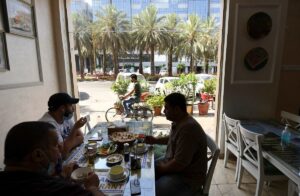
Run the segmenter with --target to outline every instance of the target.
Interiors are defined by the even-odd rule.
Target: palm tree
[[[179,45],[180,39],[179,40],[178,26],[180,19],[175,13],[167,15],[165,23],[165,26],[168,32],[168,40],[167,42],[163,44],[164,48],[164,49],[167,53],[168,59],[168,75],[171,76],[172,76],[172,62],[174,51],[178,48],[175,48]]]
[[[118,58],[119,52],[126,47],[128,40],[128,28],[129,22],[126,18],[126,14],[122,11],[118,11],[113,5],[107,5],[102,11],[97,14],[98,19],[95,23],[97,30],[96,30],[103,41],[105,48],[111,52],[114,66],[114,72],[115,76],[117,75],[119,71]]]
[[[179,24],[179,29],[181,33],[180,36],[182,40],[182,43],[180,47],[181,51],[181,55],[189,56],[190,60],[190,71],[193,72],[195,71],[194,64],[194,62],[197,56],[198,45],[197,43],[200,38],[201,34],[201,22],[200,18],[197,15],[193,14],[188,16],[188,20]]]
[[[144,25],[141,17],[141,14],[135,16],[132,21],[132,25],[131,40],[132,45],[133,49],[139,52],[139,73],[142,74],[143,74],[143,53],[145,49],[145,41],[142,39],[137,39],[135,38],[139,37],[140,31],[143,27],[142,26]]]
[[[74,13],[72,19],[73,17],[73,23],[74,31],[73,33],[75,41],[75,48],[77,48],[79,57],[80,71],[81,79],[84,79],[84,57],[82,53],[82,50],[88,48],[91,44],[91,34],[90,29],[89,27],[91,23],[85,13]]]
[[[134,18],[133,38],[137,40],[135,41],[141,45],[141,47],[139,47],[140,57],[142,56],[142,53],[144,49],[148,51],[149,49],[150,51],[151,71],[151,75],[154,75],[154,53],[158,46],[164,43],[166,43],[167,37],[166,33],[167,35],[166,29],[163,24],[162,22],[165,18],[164,16],[160,17],[158,17],[157,13],[157,9],[155,6],[151,5],[144,10],[139,14],[138,18]]]
[[[200,54],[203,59],[205,67],[205,72],[208,73],[209,60],[214,59],[212,60],[216,60],[217,53],[218,49],[219,33],[219,29],[216,24],[215,19],[211,17],[208,17],[202,24],[201,36],[198,41],[198,44],[197,42],[200,52]]]

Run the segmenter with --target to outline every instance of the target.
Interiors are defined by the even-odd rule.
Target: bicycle
[[[150,108],[145,102],[141,101],[142,102],[134,103],[132,106],[132,114],[129,118],[134,119],[140,121],[152,121],[153,119],[153,112]],[[114,104],[114,106],[108,109],[105,113],[105,117],[107,122],[112,122],[117,120],[121,120],[123,121],[125,117],[124,112],[124,108],[122,104]]]

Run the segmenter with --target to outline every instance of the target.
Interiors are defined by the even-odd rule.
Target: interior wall
[[[287,6],[287,2],[278,0],[268,0],[264,1],[256,0],[228,0],[226,7],[226,17],[224,21],[225,32],[224,37],[224,44],[222,58],[222,83],[220,97],[219,117],[224,112],[233,118],[242,119],[265,119],[274,118],[276,113],[278,92],[281,67],[282,63],[283,39]],[[260,46],[260,41],[247,41],[246,22],[242,23],[237,23],[245,13],[243,13],[243,9],[237,10],[244,6],[249,10],[249,7],[257,12],[265,9],[265,6],[276,9],[276,13],[274,15],[277,19],[276,23],[277,29],[271,29],[276,31],[274,37],[274,48],[276,48],[275,52],[270,55],[270,61],[272,58],[273,64],[272,80],[265,82],[258,82],[254,79],[250,82],[246,81],[236,82],[233,79],[235,76],[234,68],[238,66],[242,66],[245,67],[242,61],[238,62],[234,58],[238,59],[243,58],[245,54],[235,55],[239,52],[235,48],[240,46],[252,48],[254,46]],[[218,128],[219,132],[219,145],[221,149],[224,149],[224,130],[222,122],[222,118],[219,118]],[[242,31],[237,34],[238,24],[244,25]],[[252,72],[254,77],[260,71]],[[244,35],[239,34],[244,33]],[[243,78],[239,75],[240,78]]]
[[[280,80],[278,100],[277,111],[277,116],[278,120],[280,117],[280,111],[283,110],[300,115],[300,58],[299,54],[300,48],[300,25],[299,21],[300,17],[300,0],[289,0],[288,10],[287,15],[287,24],[285,30],[285,41],[283,55],[283,63]]]
[[[0,168],[3,168],[4,146],[5,137],[10,128],[14,125],[21,122],[26,121],[38,120],[47,109],[47,102],[50,95],[62,89],[59,80],[57,64],[59,64],[56,55],[56,47],[60,47],[55,45],[56,39],[53,29],[53,24],[56,24],[53,20],[53,12],[51,8],[52,4],[52,0],[44,0],[42,1],[38,0],[34,1],[35,5],[36,21],[36,28],[38,35],[40,52],[43,81],[40,85],[0,90],[0,95],[1,99],[0,106],[0,113],[2,117],[0,119]],[[30,77],[30,75],[21,75],[18,77]],[[11,54],[11,58],[17,58],[19,57]],[[2,73],[0,71],[0,79]]]

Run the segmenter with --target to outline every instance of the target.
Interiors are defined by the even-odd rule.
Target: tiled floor
[[[245,172],[243,176],[241,187],[242,188],[238,189],[234,178],[235,174],[235,161],[231,160],[230,159],[227,165],[227,168],[224,168],[224,161],[220,158],[217,163],[212,181],[210,191],[210,196],[251,196],[255,195],[256,185],[256,181],[249,173]],[[272,182],[270,186],[264,185],[263,189],[262,196],[287,196],[287,181],[281,181],[279,182]]]

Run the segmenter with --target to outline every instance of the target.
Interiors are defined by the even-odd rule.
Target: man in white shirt
[[[81,144],[84,138],[80,128],[86,123],[87,119],[85,118],[80,118],[75,124],[73,120],[74,104],[78,104],[79,99],[72,97],[66,93],[56,93],[49,98],[48,105],[48,112],[46,112],[40,120],[41,121],[47,122],[53,125],[56,129],[61,152],[64,157],[75,147]]]

